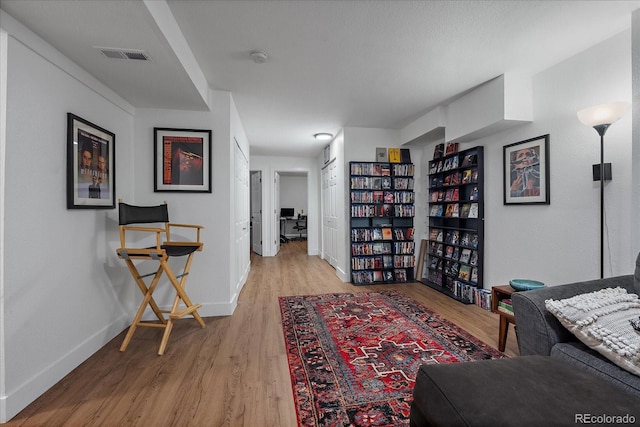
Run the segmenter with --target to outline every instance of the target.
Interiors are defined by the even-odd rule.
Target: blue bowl
[[[544,283],[538,281],[525,279],[513,279],[509,281],[510,286],[517,291],[524,291],[537,289],[545,287]]]

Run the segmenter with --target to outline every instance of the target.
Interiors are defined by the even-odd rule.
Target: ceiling
[[[631,12],[640,8],[640,0],[624,1],[246,1],[147,0],[67,1],[1,0],[1,8],[137,108],[207,110],[200,82],[213,89],[231,92],[251,146],[251,155],[318,156],[326,142],[317,142],[312,135],[319,132],[337,133],[344,127],[401,128],[439,105],[444,105],[471,88],[507,72],[534,74],[631,27]],[[96,47],[144,51],[152,60],[143,61],[106,58]],[[269,60],[259,65],[249,58],[253,49],[267,52]]]

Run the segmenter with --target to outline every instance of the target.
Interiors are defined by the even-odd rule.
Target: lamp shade
[[[611,103],[603,104],[587,108],[580,110],[577,114],[580,121],[584,124],[591,127],[602,125],[609,125],[615,122],[626,113],[630,106],[630,104],[626,102],[615,102]]]

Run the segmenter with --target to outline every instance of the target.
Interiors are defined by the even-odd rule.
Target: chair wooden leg
[[[158,355],[163,355],[167,345],[173,326],[174,321],[190,313],[202,327],[206,327],[204,321],[197,311],[202,306],[199,304],[194,305],[184,290],[191,264],[193,254],[190,254],[186,262],[180,282],[167,264],[167,260],[161,260],[161,265],[174,288],[176,293],[167,321],[159,349]],[[186,307],[184,310],[179,310],[180,301],[183,301]]]
[[[126,263],[135,281],[143,295],[147,295],[148,289],[145,283],[141,277],[135,265],[131,259],[125,259]],[[149,304],[153,311],[157,317],[162,323],[167,323],[160,309],[157,305],[154,299],[151,297]],[[162,272],[162,267],[160,266],[156,272],[154,278],[159,276]]]
[[[169,278],[177,293],[171,313],[175,317],[178,312],[176,311],[180,300],[183,301],[188,310],[177,318],[182,317],[187,314],[191,314],[204,329],[205,323],[197,311],[201,306],[200,304],[193,304],[184,290],[190,269],[193,254],[190,254],[185,265],[180,283],[170,269],[169,270],[165,269]]]
[[[132,338],[135,331],[141,324],[141,319],[146,309],[146,305],[151,305],[152,297],[153,292],[158,283],[162,273],[162,267],[156,273],[148,288],[143,286],[146,290],[142,301],[138,309],[131,325],[120,348],[121,352],[125,351]],[[161,320],[163,324],[166,324],[164,317],[158,309],[158,311],[154,310]],[[134,277],[138,277],[136,274]]]

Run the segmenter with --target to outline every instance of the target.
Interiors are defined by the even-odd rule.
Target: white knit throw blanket
[[[620,366],[640,376],[640,333],[634,330],[629,320],[636,319],[640,316],[640,300],[637,294],[629,294],[624,288],[617,288],[608,288],[593,292],[579,295],[563,300],[549,300],[545,301],[547,309],[559,319],[561,323],[583,342]]]

